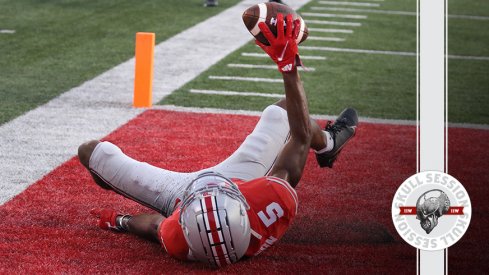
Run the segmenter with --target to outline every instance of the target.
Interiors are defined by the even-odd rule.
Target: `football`
[[[308,30],[301,16],[296,13],[293,9],[286,5],[273,2],[266,2],[268,3],[263,3],[252,6],[245,10],[242,16],[243,21],[245,25],[248,30],[254,37],[265,45],[270,45],[265,37],[261,32],[258,26],[258,22],[265,22],[275,36],[277,33],[277,14],[281,12],[284,16],[284,21],[287,14],[293,14],[293,20],[299,19],[301,22],[300,26],[300,30],[297,39],[297,44],[299,44],[307,39],[308,34]],[[287,27],[284,22],[285,29]]]

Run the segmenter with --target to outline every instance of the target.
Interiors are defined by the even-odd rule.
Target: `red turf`
[[[415,172],[416,152],[415,128],[411,126],[361,124],[356,137],[343,152],[334,169],[319,169],[311,153],[305,174],[298,188],[300,207],[295,223],[278,244],[260,255],[226,268],[226,272],[250,274],[255,273],[276,273],[281,270],[292,273],[316,272],[339,273],[370,273],[393,274],[416,272],[416,251],[399,238],[390,219],[390,208],[393,195],[401,182]],[[97,187],[77,159],[73,158],[0,208],[0,273],[118,273],[137,274],[207,272],[209,268],[198,263],[185,263],[172,259],[157,244],[126,234],[117,234],[100,230],[88,211],[95,207],[112,207],[124,212],[134,213],[148,211],[131,201]],[[190,171],[216,164],[235,150],[259,118],[246,116],[194,114],[159,111],[147,111],[105,138],[120,146],[128,155],[155,165],[179,171]],[[472,222],[466,236],[449,251],[449,271],[455,273],[475,273],[488,271],[488,258],[482,238],[489,235],[488,220],[483,215],[488,212],[487,193],[488,174],[484,171],[489,161],[486,142],[489,135],[488,131],[455,129],[450,131],[449,172],[463,182],[471,197],[474,208]],[[469,144],[462,143],[468,136],[472,138]]]

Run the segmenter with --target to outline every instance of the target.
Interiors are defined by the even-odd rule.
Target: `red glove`
[[[286,17],[287,28],[284,36],[284,22],[282,13],[277,13],[277,36],[276,38],[264,22],[260,22],[258,26],[265,37],[269,41],[270,47],[255,39],[256,44],[262,48],[278,66],[279,71],[283,73],[292,72],[296,70],[296,66],[302,66],[298,53],[298,49],[296,40],[298,36],[300,28],[300,20],[292,21],[292,15],[288,14]]]
[[[89,213],[98,218],[97,225],[102,229],[107,230],[124,231],[121,227],[117,225],[116,220],[117,216],[122,216],[115,211],[111,209],[105,209],[95,208],[90,211],[91,212]]]

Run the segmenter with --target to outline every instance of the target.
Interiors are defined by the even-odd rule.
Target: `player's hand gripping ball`
[[[274,2],[266,2],[268,3],[263,3],[252,6],[245,10],[242,16],[243,21],[248,30],[257,40],[265,45],[270,45],[269,42],[263,34],[259,26],[259,22],[264,22],[276,38],[277,34],[277,16],[280,12],[285,19],[288,14],[292,14],[292,21],[298,20],[300,21],[298,33],[296,40],[297,44],[299,44],[307,39],[308,35],[308,29],[304,21],[293,9],[288,6]],[[288,27],[285,23],[285,32],[289,26]]]
[[[286,24],[294,27],[284,30],[284,25],[283,16],[280,12],[277,16],[279,21],[277,24],[277,34],[275,38],[268,26],[262,22],[259,23],[259,28],[265,37],[269,42],[269,46],[266,45],[255,39],[256,44],[262,48],[278,66],[278,70],[282,73],[288,73],[296,71],[296,66],[302,66],[302,63],[299,57],[298,48],[296,40],[299,30],[300,24],[300,20],[292,21],[292,15],[288,14],[286,18]]]

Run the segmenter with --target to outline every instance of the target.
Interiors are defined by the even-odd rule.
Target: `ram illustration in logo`
[[[420,222],[421,227],[425,230],[428,235],[438,223],[438,218],[447,213],[449,209],[450,205],[450,201],[447,195],[443,191],[436,189],[425,192],[418,199],[416,205],[416,212],[417,218]]]

